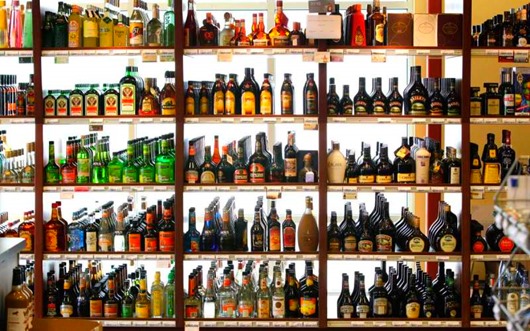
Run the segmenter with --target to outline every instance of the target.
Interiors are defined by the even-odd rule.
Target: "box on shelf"
[[[387,38],[386,38],[388,46],[413,46],[413,38],[414,18],[413,14],[409,13],[389,13],[387,21]]]
[[[437,47],[462,47],[462,30],[463,14],[437,14]]]
[[[413,35],[414,43],[414,47],[437,47],[437,14],[415,14],[413,23],[414,27]]]
[[[526,67],[515,67],[513,70],[513,82],[515,89],[515,115],[530,115],[530,68]]]

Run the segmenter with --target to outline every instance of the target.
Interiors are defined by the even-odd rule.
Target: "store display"
[[[28,283],[26,281],[26,268],[23,266],[19,266],[13,269],[11,285],[12,283],[12,288],[10,292],[6,294],[4,301],[6,306],[4,306],[5,312],[6,324],[9,328],[6,330],[16,330],[27,329],[31,327],[34,314],[34,298],[33,291],[28,287]]]
[[[14,149],[7,141],[7,130],[0,130],[0,184],[33,184],[35,179],[35,142],[26,143],[26,148]]]
[[[30,83],[17,83],[17,75],[0,75],[0,116],[8,116],[31,117],[35,116],[35,88],[33,82],[33,75],[30,75]]]
[[[472,28],[472,47],[493,47],[497,48],[502,47],[527,47],[528,43],[528,10],[527,6],[523,6],[516,9],[513,8],[484,21],[481,25],[474,25]]]

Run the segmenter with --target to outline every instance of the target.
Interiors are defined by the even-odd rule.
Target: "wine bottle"
[[[481,319],[482,315],[484,308],[482,300],[479,292],[480,290],[480,286],[479,279],[478,275],[474,275],[473,278],[473,287],[470,302],[471,318],[477,319]]]
[[[352,300],[350,296],[349,287],[349,278],[347,274],[343,273],[342,278],[342,290],[337,301],[337,318],[342,319],[351,319],[354,311],[354,308]]]

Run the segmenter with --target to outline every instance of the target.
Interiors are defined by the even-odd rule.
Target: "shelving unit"
[[[482,199],[484,194],[498,191],[499,186],[471,185],[466,174],[470,173],[469,158],[470,125],[530,124],[530,118],[523,117],[509,118],[477,118],[469,116],[469,92],[471,69],[471,56],[494,57],[508,50],[492,49],[470,49],[471,0],[464,0],[463,48],[399,47],[331,47],[321,40],[315,47],[189,48],[154,48],[150,47],[111,49],[43,49],[39,43],[41,32],[40,0],[33,0],[34,49],[0,49],[0,57],[33,57],[36,90],[37,110],[43,110],[42,59],[54,59],[65,64],[70,57],[89,57],[98,61],[111,57],[133,57],[143,62],[173,62],[176,75],[177,105],[183,105],[185,58],[217,57],[218,61],[234,62],[240,58],[251,56],[272,58],[295,55],[302,61],[314,62],[315,52],[329,52],[333,56],[349,58],[377,55],[405,57],[420,57],[428,62],[428,76],[442,76],[441,59],[462,57],[462,83],[461,96],[463,113],[461,117],[365,116],[328,116],[325,111],[329,63],[317,63],[320,115],[314,116],[295,115],[291,116],[185,116],[181,108],[174,117],[134,117],[128,116],[106,117],[45,117],[42,111],[37,111],[35,118],[23,117],[0,117],[0,125],[34,124],[36,144],[36,185],[0,185],[0,194],[23,193],[34,193],[36,228],[42,229],[47,206],[43,206],[43,194],[58,193],[65,199],[72,199],[89,192],[101,193],[132,192],[163,192],[175,195],[176,232],[177,236],[176,247],[174,253],[131,253],[127,252],[105,253],[94,252],[78,253],[47,253],[43,251],[43,231],[37,231],[35,237],[35,252],[31,254],[20,254],[20,260],[35,260],[35,293],[37,302],[44,302],[43,261],[76,259],[83,260],[123,260],[128,261],[149,260],[169,262],[174,259],[176,267],[175,280],[177,294],[175,319],[151,320],[102,320],[105,328],[133,329],[145,327],[188,329],[244,327],[251,328],[360,328],[364,327],[383,328],[409,327],[424,328],[503,328],[505,323],[491,320],[471,320],[469,314],[469,289],[471,264],[475,262],[509,260],[510,255],[493,253],[471,254],[469,241],[470,231],[467,225],[471,199]],[[184,309],[184,276],[183,267],[185,262],[214,259],[227,260],[249,259],[302,261],[309,260],[319,261],[320,307],[318,319],[276,320],[184,320],[181,313]],[[264,253],[236,252],[184,254],[182,242],[185,194],[201,194],[210,192],[301,193],[307,192],[318,196],[317,215],[321,235],[319,241],[321,249],[315,253],[268,252]],[[214,185],[185,185],[183,181],[186,128],[219,123],[235,126],[296,124],[308,129],[317,129],[319,158],[319,182],[314,184]],[[170,124],[174,128],[177,154],[175,185],[45,185],[43,181],[44,157],[46,153],[44,142],[44,129],[49,126],[92,125],[128,125],[133,127],[155,124]],[[422,127],[432,138],[441,139],[442,126],[461,126],[462,182],[460,186],[440,185],[361,185],[327,184],[326,155],[330,125],[350,125],[379,124],[384,128],[388,125],[405,125]],[[415,254],[402,252],[381,254],[341,253],[327,253],[325,232],[330,211],[328,207],[328,193],[343,193],[351,200],[359,193],[369,192],[422,194],[426,196],[428,220],[436,218],[436,204],[442,194],[457,193],[462,195],[462,252],[447,254],[429,253]],[[435,262],[461,263],[460,273],[462,317],[457,319],[409,320],[402,319],[338,320],[327,317],[328,296],[327,289],[327,261],[387,261],[426,262],[431,272]],[[175,5],[176,45],[183,45],[183,32],[182,1],[176,0]],[[429,13],[441,12],[441,0],[428,0]],[[36,316],[43,317],[42,305],[36,305]],[[513,49],[507,51],[528,53],[528,50]],[[517,255],[518,260],[526,260],[527,256]]]

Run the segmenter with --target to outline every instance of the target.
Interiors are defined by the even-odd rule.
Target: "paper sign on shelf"
[[[307,17],[307,23],[306,34],[307,38],[312,39],[341,39],[341,25],[342,21],[340,16],[336,15],[313,15],[309,14]]]
[[[324,14],[329,12],[333,12],[335,7],[335,1],[333,0],[308,0],[308,5],[309,13],[320,13]]]

